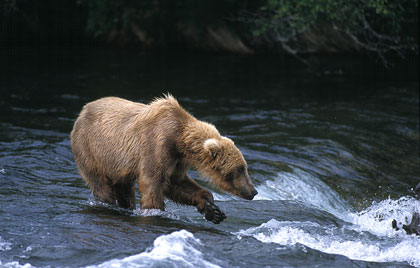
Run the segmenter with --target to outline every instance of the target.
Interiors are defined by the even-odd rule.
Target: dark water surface
[[[420,202],[413,199],[410,190],[420,179],[419,138],[419,91],[418,77],[415,73],[392,75],[366,69],[363,63],[349,59],[320,60],[315,71],[293,62],[265,57],[247,57],[208,55],[118,53],[112,50],[90,51],[9,51],[1,53],[0,100],[0,267],[291,267],[420,267],[420,238],[391,228],[391,220],[406,223],[415,210],[420,211]],[[95,203],[77,171],[70,148],[69,136],[74,120],[85,103],[100,97],[114,95],[145,103],[165,92],[171,92],[185,108],[198,118],[215,124],[222,134],[233,139],[248,161],[250,174],[259,192],[254,201],[244,201],[216,190],[204,181],[199,182],[214,193],[217,203],[229,217],[219,225],[210,224],[192,207],[180,207],[168,201],[166,212],[137,210],[127,211]]]

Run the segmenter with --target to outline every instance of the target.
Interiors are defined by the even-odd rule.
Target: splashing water
[[[319,179],[306,172],[295,167],[293,173],[287,172],[278,173],[277,177],[273,181],[269,180],[265,181],[262,185],[256,186],[259,193],[255,198],[255,200],[292,200],[299,201],[314,207],[328,212],[344,220],[350,220],[348,213],[350,209],[349,205],[342,199],[340,195]]]
[[[397,200],[385,200],[379,203],[375,203],[365,210],[359,213],[349,213],[348,217],[353,218],[353,224],[345,225],[341,227],[331,226],[322,226],[316,223],[311,222],[287,221],[280,221],[273,219],[256,227],[254,227],[234,233],[240,239],[245,236],[251,236],[264,243],[274,243],[285,246],[289,246],[302,245],[325,253],[342,255],[354,260],[358,260],[376,262],[405,262],[416,267],[420,267],[420,238],[414,235],[406,235],[404,231],[396,231],[392,229],[391,223],[393,219],[406,223],[406,218],[410,219],[414,209],[418,209],[420,203],[412,198],[408,197],[403,197]]]
[[[97,267],[169,267],[205,267],[216,268],[221,267],[207,261],[203,258],[202,253],[196,248],[201,244],[200,240],[194,237],[193,234],[185,230],[180,230],[167,235],[163,235],[156,238],[153,244],[153,248],[149,251],[145,252],[118,260],[112,260],[96,266],[90,266],[90,268]]]
[[[1,236],[0,237],[0,251],[6,251],[11,249],[11,246],[12,244],[8,242],[3,240]]]
[[[1,259],[0,261],[0,267],[5,268],[31,268],[35,267],[31,265],[27,263],[27,264],[22,265],[17,262],[17,261],[6,263],[2,263]]]
[[[420,212],[420,201],[410,197],[404,196],[397,200],[387,199],[378,203],[374,203],[366,209],[358,213],[351,213],[352,223],[354,224],[353,229],[360,232],[367,231],[379,236],[386,236],[391,237],[401,235],[405,235],[405,231],[401,229],[399,231],[395,231],[392,227],[392,221],[395,219],[398,223],[405,224],[409,224],[414,211]]]
[[[158,209],[136,209],[135,211],[134,209],[134,214],[138,216],[149,217],[158,216],[175,220],[179,220],[180,218],[180,217],[170,211],[165,211]]]

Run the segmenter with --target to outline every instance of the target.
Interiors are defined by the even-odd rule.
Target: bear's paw
[[[206,203],[202,212],[204,215],[206,219],[206,220],[211,221],[216,224],[218,224],[223,221],[226,217],[226,216],[223,211],[220,210],[214,203],[206,202]]]

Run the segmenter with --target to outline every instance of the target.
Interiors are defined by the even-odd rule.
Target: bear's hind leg
[[[130,209],[134,209],[136,208],[135,199],[135,182],[133,181],[131,182],[127,182],[117,183],[113,186],[113,190],[115,194],[115,196],[119,206],[123,208]]]
[[[83,171],[85,170],[80,170],[81,175],[84,180],[88,185],[93,195],[95,200],[106,203],[111,204],[115,204],[116,202],[115,194],[111,186],[109,181],[105,176],[93,174],[94,173]]]

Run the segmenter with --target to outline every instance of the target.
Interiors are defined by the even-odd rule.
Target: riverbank
[[[375,63],[391,68],[394,64],[415,58],[418,62],[418,16],[417,1],[411,0],[400,1],[398,5],[379,1],[350,2],[346,1],[320,1],[316,3],[307,0],[247,2],[239,1],[186,1],[182,2],[164,1],[151,1],[133,2],[127,1],[67,0],[59,2],[48,0],[38,4],[25,1],[5,1],[0,7],[0,48],[35,47],[54,47],[112,46],[124,49],[134,48],[140,51],[157,50],[189,50],[250,55],[250,54],[287,55],[294,57],[306,64],[310,64],[306,57],[319,54],[332,56],[355,55],[365,57]]]

